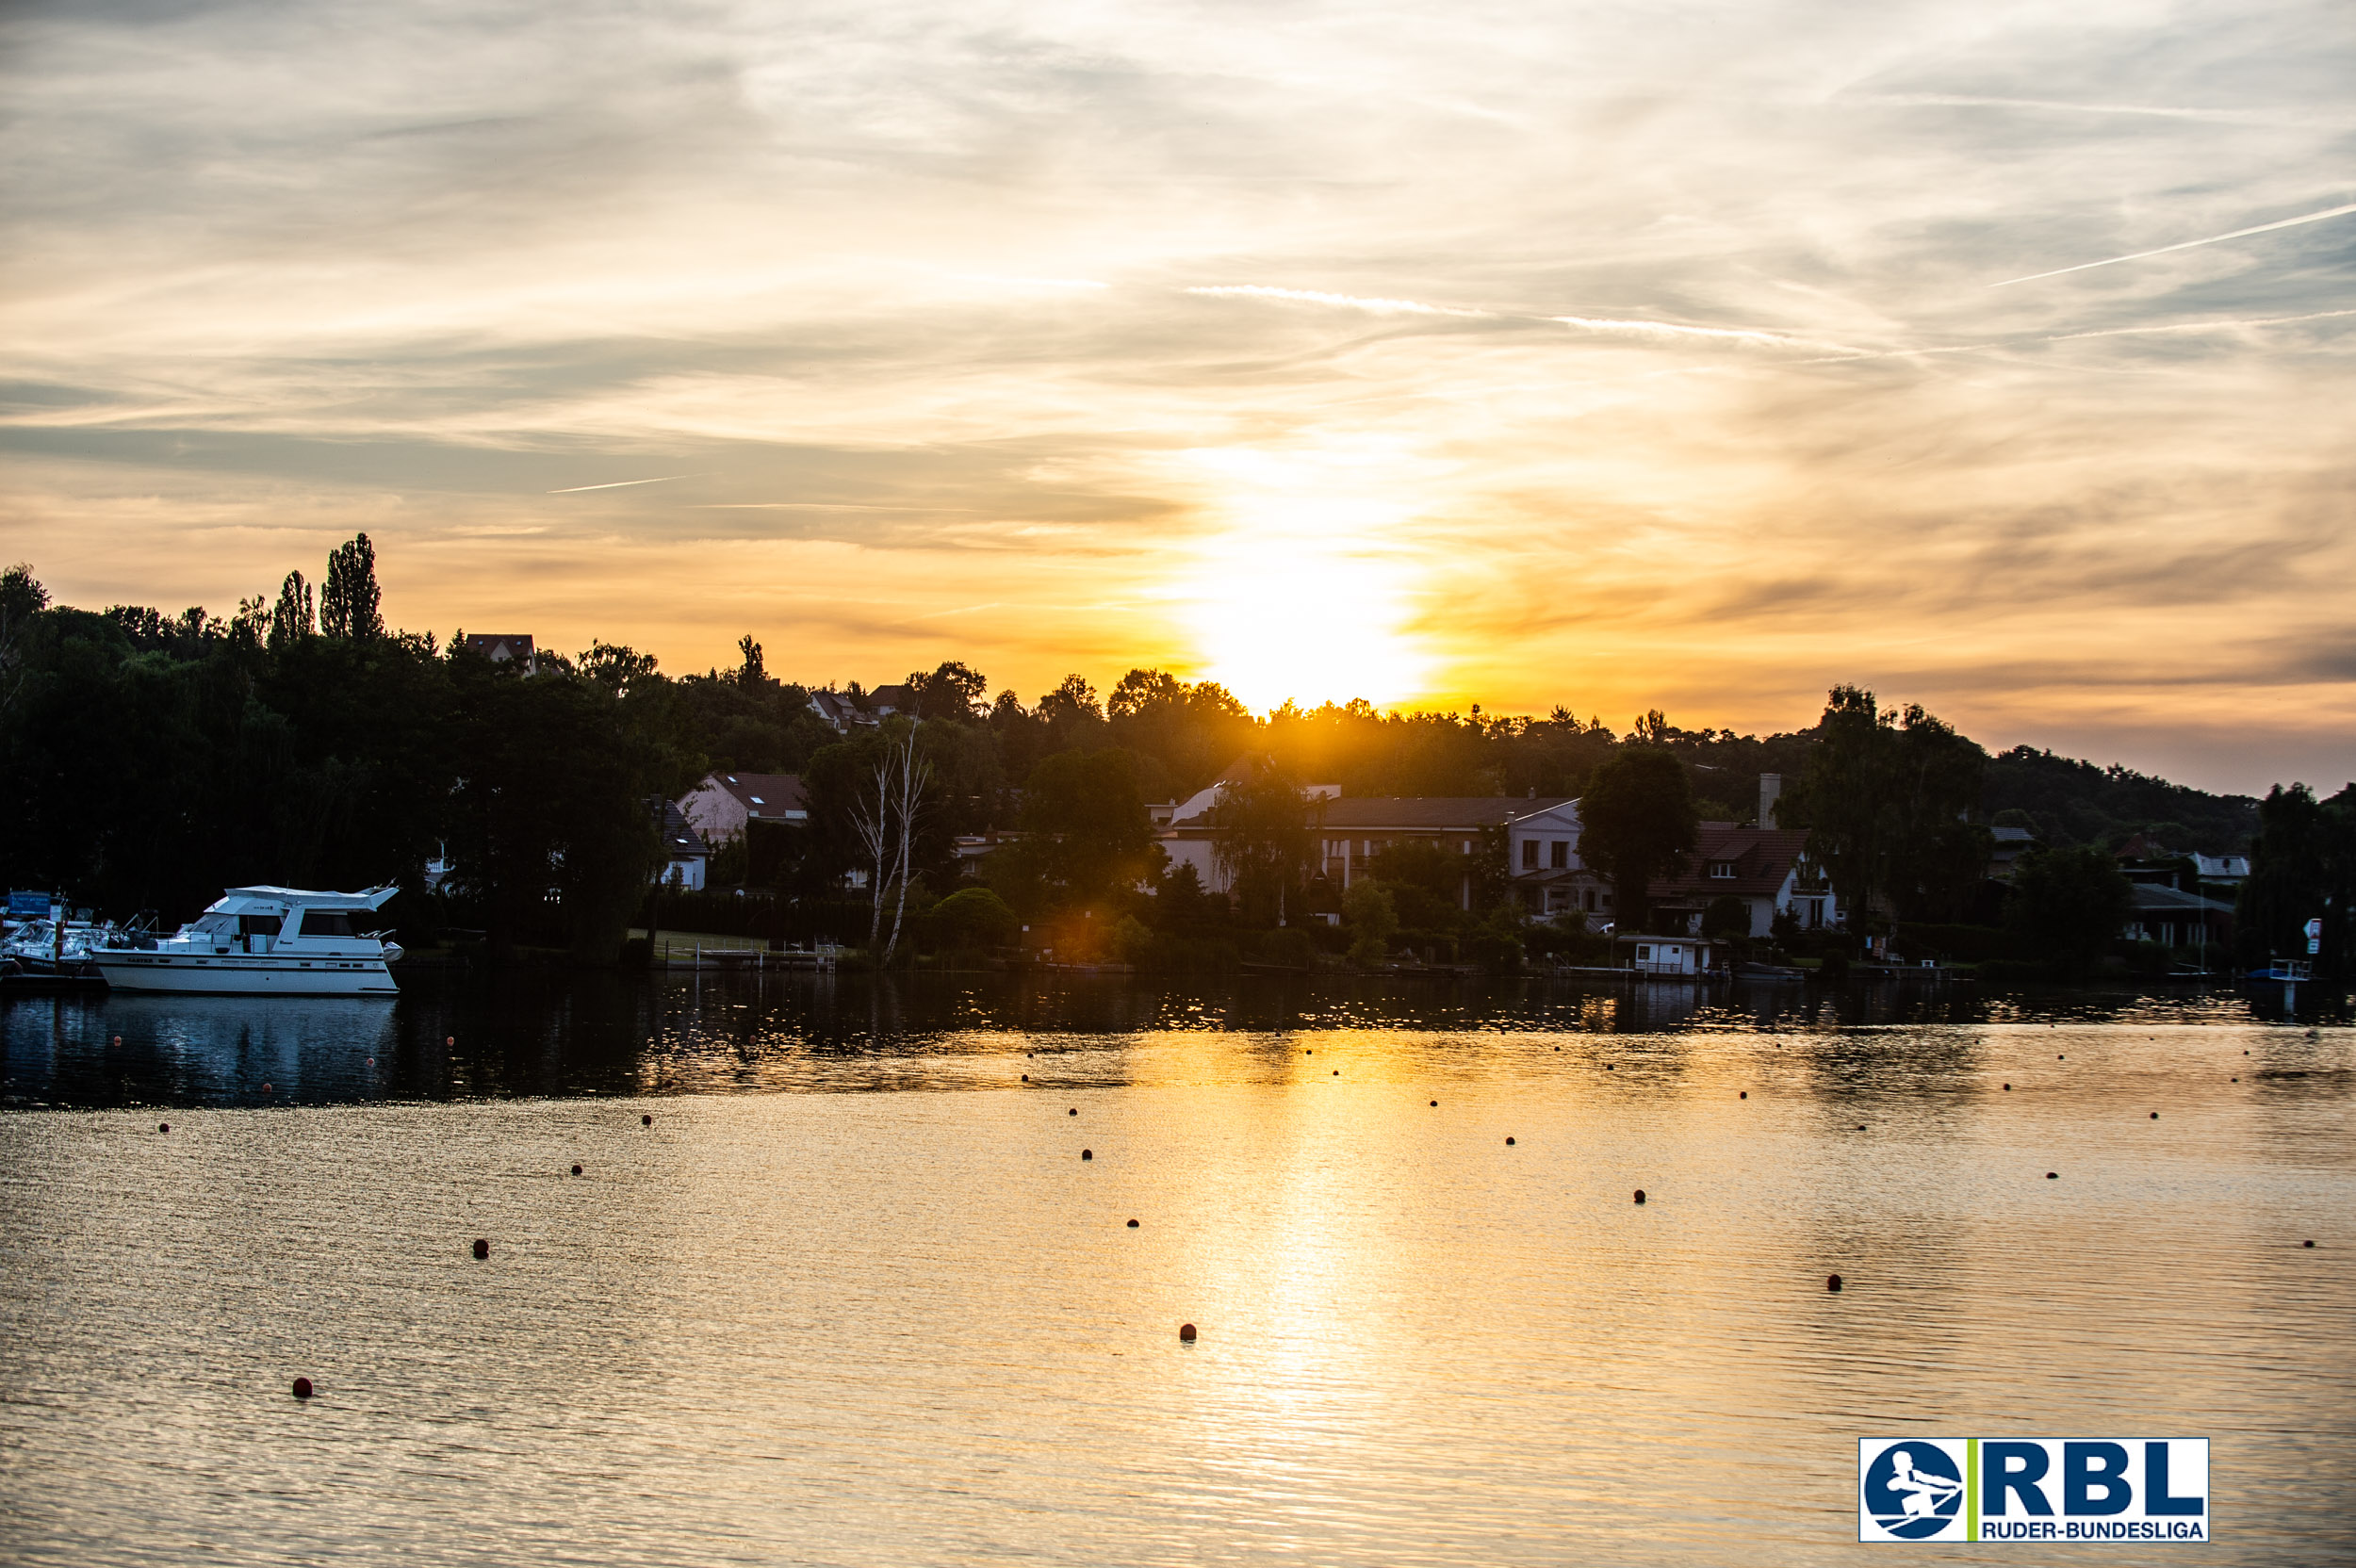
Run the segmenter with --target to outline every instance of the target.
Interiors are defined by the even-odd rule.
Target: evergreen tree
[[[384,637],[384,629],[381,613],[381,594],[375,576],[375,558],[372,544],[364,532],[331,552],[326,576],[319,589],[319,615],[322,634],[349,642],[372,642]]]

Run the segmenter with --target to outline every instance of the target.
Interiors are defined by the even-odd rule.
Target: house
[[[742,837],[750,822],[803,823],[808,819],[807,795],[799,776],[742,773],[712,773],[676,804],[688,823],[707,842],[719,843]]]
[[[1655,929],[1696,934],[1710,906],[1722,898],[1733,898],[1744,906],[1747,918],[1744,933],[1755,938],[1766,938],[1777,915],[1790,913],[1803,930],[1837,927],[1843,917],[1830,886],[1806,858],[1807,830],[1746,827],[1722,822],[1705,822],[1698,825],[1695,846],[1678,875],[1654,884],[1648,890]]]
[[[1689,936],[1626,935],[1614,938],[1614,956],[1620,966],[1644,974],[1664,976],[1697,976],[1726,969],[1729,951],[1723,943]]]
[[[905,683],[894,683],[875,687],[866,694],[868,710],[875,720],[900,713],[917,714],[918,701],[914,688]]]
[[[462,645],[468,650],[481,654],[496,663],[519,662],[523,675],[536,675],[536,652],[533,639],[531,635],[509,634],[467,634],[462,638]]]
[[[2135,908],[2122,933],[2127,940],[2154,942],[2171,948],[2198,948],[2213,943],[2228,949],[2233,939],[2234,906],[2164,882],[2135,881],[2133,885]]]
[[[1203,890],[1224,893],[1232,890],[1231,881],[1219,867],[1216,853],[1216,812],[1219,800],[1230,784],[1243,781],[1255,759],[1239,756],[1217,779],[1182,802],[1149,808],[1149,820],[1157,825],[1156,840],[1168,857],[1168,869],[1173,871],[1181,865],[1192,865]],[[1324,784],[1305,787],[1314,808],[1340,794],[1339,785]]]
[[[1988,879],[2009,883],[2021,858],[2039,843],[2034,829],[2016,826],[1997,825],[1989,829],[1992,841],[1987,874]]]
[[[663,860],[652,878],[659,884],[690,890],[702,890],[707,883],[706,872],[712,847],[689,820],[678,802],[666,802],[663,806]]]
[[[872,722],[867,714],[843,694],[828,690],[811,690],[809,694],[810,706],[812,711],[838,732],[846,732],[851,727]]]

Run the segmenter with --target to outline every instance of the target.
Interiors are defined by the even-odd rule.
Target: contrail
[[[1603,318],[1565,316],[1544,318],[1583,330],[1664,336],[1687,336],[1724,341],[1745,342],[1777,348],[1832,349],[1850,356],[1866,352],[1840,343],[1805,338],[1769,331],[1704,327],[1631,318]]]
[[[625,482],[619,482],[564,488],[549,491],[546,494],[565,494],[664,482],[698,476],[695,475],[680,475]]]
[[[1986,286],[1998,287],[2168,253],[2185,249],[2221,242],[2356,213],[2356,203],[2228,233],[2146,251],[2005,280]]]

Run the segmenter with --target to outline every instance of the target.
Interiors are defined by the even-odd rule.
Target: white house
[[[702,890],[707,885],[707,867],[712,848],[676,803],[664,803],[663,860],[653,876],[659,884],[693,890]]]

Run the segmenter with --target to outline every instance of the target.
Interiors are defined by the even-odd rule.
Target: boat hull
[[[111,989],[123,991],[250,995],[398,995],[398,988],[384,961],[358,959],[285,959],[238,954],[223,956],[163,955],[149,952],[95,953],[90,956]]]

